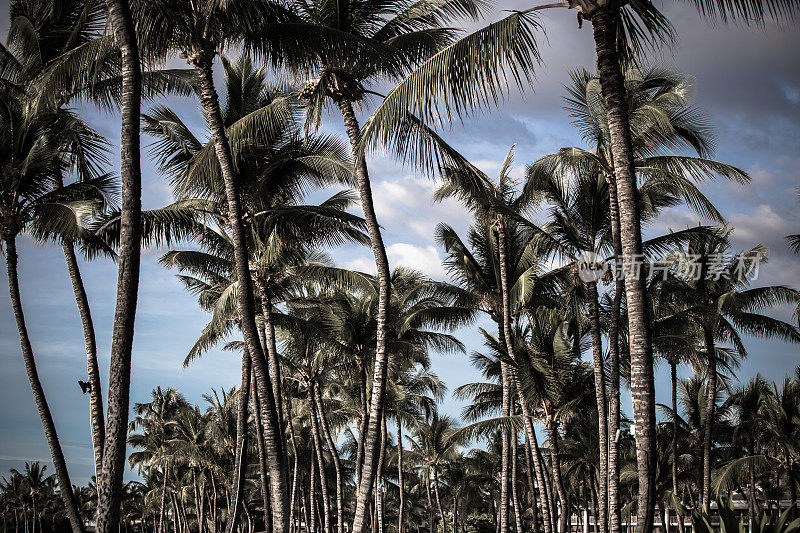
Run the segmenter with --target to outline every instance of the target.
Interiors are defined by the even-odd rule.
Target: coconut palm
[[[60,178],[70,167],[70,163],[79,153],[76,149],[93,146],[85,141],[95,134],[70,112],[62,110],[50,111],[37,109],[29,104],[27,97],[11,91],[3,91],[2,98],[5,111],[2,116],[4,136],[0,163],[2,175],[2,223],[2,235],[8,270],[10,296],[19,332],[25,365],[53,458],[57,474],[73,528],[78,532],[82,527],[70,495],[71,486],[56,430],[39,377],[23,311],[17,275],[17,256],[16,239],[22,233],[27,233],[40,242],[51,240],[62,242],[74,241],[84,232],[83,227],[93,212],[104,207],[114,197],[114,180],[107,176],[91,176],[84,180],[62,187]],[[101,149],[102,145],[94,145],[95,150]],[[86,156],[91,160],[91,152]]]
[[[792,325],[762,314],[765,309],[785,303],[796,303],[800,295],[793,289],[783,286],[750,287],[752,274],[747,275],[748,262],[759,261],[766,256],[764,249],[758,247],[736,256],[730,255],[727,234],[719,234],[697,240],[689,245],[684,258],[696,264],[699,269],[696,275],[689,273],[675,278],[675,282],[666,288],[675,300],[677,307],[669,321],[675,324],[691,323],[699,329],[699,341],[705,354],[706,368],[709,378],[707,410],[711,415],[707,417],[704,433],[701,506],[708,506],[710,502],[711,480],[711,451],[713,435],[712,420],[717,387],[717,364],[728,352],[719,348],[717,342],[731,343],[739,357],[746,357],[747,351],[740,337],[740,332],[746,332],[755,336],[780,338],[792,342],[800,342],[800,332]]]
[[[375,480],[388,361],[388,320],[391,272],[374,206],[367,164],[362,147],[361,131],[354,107],[362,104],[367,94],[376,94],[369,86],[386,78],[395,80],[452,40],[453,31],[441,25],[456,14],[477,15],[480,5],[472,0],[447,1],[436,5],[420,1],[394,1],[386,3],[358,0],[345,5],[316,1],[300,1],[297,10],[304,21],[314,25],[328,28],[354,41],[365,43],[343,54],[341,50],[318,48],[302,64],[310,62],[313,78],[301,92],[308,104],[309,122],[318,127],[322,108],[328,99],[340,110],[353,152],[355,174],[379,281],[376,340],[371,400],[364,440],[363,464],[358,465],[358,491],[353,529],[358,533],[365,527],[366,507]]]

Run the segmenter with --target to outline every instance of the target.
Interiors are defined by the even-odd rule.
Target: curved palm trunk
[[[288,492],[285,455],[273,388],[255,322],[255,306],[252,281],[250,273],[243,214],[237,178],[223,121],[217,93],[214,85],[212,68],[213,54],[203,50],[192,54],[189,60],[197,72],[200,98],[214,142],[216,154],[225,185],[228,211],[228,218],[233,244],[237,278],[239,285],[237,304],[244,340],[250,352],[262,411],[268,467],[270,472],[270,492],[273,517],[273,527],[280,533],[288,532],[289,517],[288,512]]]
[[[375,520],[377,533],[384,533],[384,496],[383,489],[384,475],[385,455],[387,443],[387,433],[385,413],[382,416],[380,450],[375,485]]]
[[[639,259],[642,253],[642,243],[636,184],[624,82],[617,50],[617,37],[619,18],[617,3],[599,7],[591,14],[600,82],[609,128],[620,219],[620,235],[626,264]],[[655,402],[652,347],[645,287],[643,276],[625,276],[625,287],[628,309],[628,322],[630,335],[631,383],[638,477],[637,532],[648,533],[652,530],[655,508]],[[635,266],[629,269],[635,273]]]
[[[717,371],[715,345],[713,334],[710,329],[704,328],[704,339],[707,356],[707,366],[708,376],[706,406],[706,413],[703,430],[703,447],[702,451],[703,457],[701,505],[705,510],[709,509],[711,493],[711,455],[713,439],[713,427],[715,415],[717,388]]]
[[[87,360],[87,373],[89,386],[90,406],[90,415],[95,464],[95,473],[96,477],[102,464],[102,454],[105,437],[105,426],[103,412],[102,390],[98,363],[95,332],[89,304],[73,244],[65,241],[62,246],[83,329]]]
[[[560,507],[559,519],[558,522],[559,526],[558,533],[566,533],[568,525],[569,515],[568,496],[563,481],[560,452],[558,438],[559,440],[557,425],[555,421],[551,419],[546,423],[549,438],[553,478],[559,499]]]
[[[372,194],[365,158],[360,149],[361,139],[360,129],[351,102],[344,98],[336,102],[343,116],[346,129],[354,152],[355,169],[363,212],[377,269],[378,287],[378,306],[376,320],[376,347],[372,389],[367,430],[364,440],[364,460],[356,496],[356,507],[353,525],[353,533],[362,533],[367,525],[367,513],[370,494],[374,483],[378,459],[381,429],[381,415],[383,411],[384,395],[388,364],[388,353],[386,349],[387,333],[387,316],[390,291],[390,273],[389,264],[374,208]]]
[[[320,488],[322,497],[323,513],[323,525],[325,533],[331,533],[330,506],[330,502],[327,479],[323,455],[322,439],[321,438],[316,406],[313,390],[314,386],[310,380],[306,382],[306,394],[309,407],[309,417],[311,422],[312,436],[315,450],[316,460],[320,478]]]
[[[589,319],[592,342],[593,370],[594,374],[596,403],[598,411],[598,441],[600,445],[599,461],[598,505],[595,520],[597,526],[599,521],[599,532],[608,533],[607,503],[608,491],[607,475],[608,447],[607,398],[604,367],[601,329],[599,311],[599,297],[596,282],[586,283],[588,293],[589,305]]]
[[[610,533],[622,533],[622,521],[619,491],[620,481],[619,454],[620,410],[620,361],[619,344],[622,297],[624,289],[624,281],[616,275],[609,329],[609,359],[610,363],[609,422],[608,463],[608,515]],[[622,253],[622,246],[620,238],[620,225],[615,181],[612,177],[608,177],[612,236],[615,262],[618,266]]]
[[[296,504],[295,499],[299,490],[302,488],[299,485],[299,461],[298,450],[294,432],[293,419],[291,408],[292,404],[289,398],[286,405],[287,409],[287,417],[290,440],[294,457],[293,461],[292,484],[292,490],[290,506],[290,516],[293,520],[295,513]],[[301,494],[301,506],[305,509],[303,502],[304,499]],[[308,522],[306,519],[306,525]]]
[[[165,511],[166,505],[167,483],[167,475],[166,468],[164,468],[162,474],[163,474],[161,494],[159,512],[159,524],[158,529],[159,533],[165,533]]]
[[[405,498],[404,483],[403,460],[402,427],[401,420],[399,414],[396,417],[396,425],[398,444],[397,442],[398,464],[398,478],[399,498],[398,521],[397,533],[403,533],[404,527],[404,506]]]
[[[434,515],[432,499],[430,487],[431,483],[431,471],[429,466],[426,473],[426,486],[427,504],[429,528],[429,533],[434,533],[436,530],[434,519]]]
[[[140,126],[141,85],[142,79],[137,40],[128,0],[106,0],[109,18],[121,56],[122,85],[121,90],[121,169],[122,201],[120,221],[120,242],[118,256],[117,296],[110,356],[110,368],[108,384],[106,427],[101,470],[97,479],[98,505],[96,530],[100,533],[118,533],[128,427],[131,362],[138,292],[141,243],[141,201]]]
[[[248,424],[249,412],[248,405],[250,393],[251,375],[251,360],[249,351],[245,345],[242,357],[241,384],[238,396],[237,410],[235,463],[233,477],[233,494],[228,511],[228,517],[227,524],[225,529],[226,533],[234,533],[239,523],[240,512],[243,506],[243,493],[245,477],[245,469],[247,464],[248,432]]]
[[[39,376],[25,320],[19,287],[18,272],[18,256],[16,246],[15,236],[5,237],[9,292],[12,306],[18,329],[23,358],[34,399],[39,413],[54,465],[66,513],[74,533],[83,533],[84,527],[73,491],[66,463],[52,416]]]
[[[332,434],[323,406],[322,397],[318,385],[314,381],[314,398],[324,436],[333,459],[336,481],[337,528],[337,533],[344,533],[343,488],[343,481],[340,456],[334,440]]]

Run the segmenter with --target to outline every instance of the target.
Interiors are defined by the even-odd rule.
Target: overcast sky
[[[716,159],[744,168],[753,178],[751,185],[707,184],[702,188],[735,228],[734,245],[738,251],[762,243],[770,247],[770,262],[761,269],[757,284],[785,284],[800,288],[800,258],[790,253],[783,236],[800,232],[800,203],[795,195],[800,179],[800,36],[798,29],[769,26],[762,30],[709,25],[699,20],[693,8],[664,6],[679,35],[678,46],[653,58],[653,62],[691,74],[695,83],[695,102],[710,118],[716,130]],[[543,61],[533,88],[522,95],[513,89],[501,109],[486,113],[446,133],[446,138],[492,177],[512,144],[516,143],[517,176],[527,164],[564,146],[581,146],[581,141],[562,107],[563,87],[572,68],[593,68],[594,57],[590,24],[578,30],[574,11],[548,11],[540,20],[547,33],[538,33]],[[88,397],[82,395],[77,381],[86,375],[82,330],[60,248],[37,246],[24,236],[20,240],[20,282],[27,321],[42,380],[75,483],[85,483],[93,471],[88,415]],[[143,253],[132,374],[132,402],[144,402],[155,385],[175,387],[197,404],[211,388],[231,387],[238,382],[239,364],[233,354],[214,349],[184,370],[182,361],[207,319],[173,275],[156,264],[162,251],[152,250]],[[379,154],[369,160],[376,206],[391,264],[418,268],[439,279],[446,279],[441,264],[443,254],[433,241],[433,228],[441,221],[452,225],[464,236],[470,216],[454,202],[431,204],[434,182]],[[51,461],[26,375],[7,291],[0,291],[0,475],[28,460]],[[117,269],[112,262],[98,261],[81,264],[95,321],[103,382],[106,386]],[[748,338],[749,356],[737,374],[743,381],[758,372],[771,379],[780,379],[800,363],[799,346]],[[433,368],[451,388],[481,378],[470,366],[466,356],[434,356]],[[145,158],[143,165],[144,208],[155,208],[172,201],[166,182]],[[696,225],[699,217],[684,209],[668,209],[647,232],[654,233]],[[369,249],[351,246],[332,251],[337,262],[348,267],[374,271]],[[85,109],[86,119],[118,148],[119,117]],[[170,103],[200,131],[204,131],[194,100],[170,99]],[[457,332],[470,351],[482,349],[475,327]],[[657,369],[658,401],[668,401],[669,385],[664,368]],[[502,10],[528,7],[527,2],[501,2],[492,20],[502,17]],[[327,117],[325,129],[343,135],[338,114]],[[5,36],[8,25],[7,0],[1,0],[0,29]],[[449,397],[442,408],[457,417],[461,404]],[[791,309],[779,309],[775,315],[789,320]],[[0,276],[5,287],[7,280],[4,267]],[[116,153],[112,171],[119,172]],[[144,153],[150,140],[143,138]]]

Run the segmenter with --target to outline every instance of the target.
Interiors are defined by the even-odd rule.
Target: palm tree
[[[2,178],[2,218],[0,222],[8,270],[9,289],[27,373],[51,452],[70,521],[75,531],[82,531],[82,526],[71,495],[71,485],[51,413],[40,381],[23,311],[17,272],[17,256],[16,238],[25,231],[38,241],[54,240],[66,243],[79,237],[86,219],[113,197],[114,181],[107,176],[93,177],[62,187],[61,177],[76,154],[76,139],[94,134],[70,112],[62,110],[51,111],[38,109],[31,105],[27,97],[6,89],[0,97],[6,110],[2,117],[4,134],[0,163]]]
[[[115,310],[108,386],[106,426],[102,467],[97,479],[98,499],[97,530],[104,533],[116,531],[118,527],[124,467],[129,405],[131,361],[139,277],[141,221],[141,182],[139,118],[142,92],[142,77],[138,44],[129,2],[125,0],[106,0],[108,15],[117,45],[121,53],[121,111],[120,174],[122,193],[118,263],[117,301]]]
[[[302,96],[307,100],[309,121],[318,126],[324,104],[329,98],[340,110],[352,148],[359,194],[377,270],[378,286],[378,304],[376,322],[376,346],[373,369],[372,391],[364,441],[363,464],[358,464],[356,510],[353,526],[354,533],[360,533],[364,527],[368,501],[375,481],[389,354],[387,350],[391,271],[374,206],[366,159],[362,147],[361,132],[354,107],[360,105],[367,94],[378,94],[367,87],[381,79],[398,79],[421,61],[452,40],[453,31],[440,25],[457,14],[477,15],[479,5],[472,0],[464,0],[434,5],[424,1],[409,2],[395,1],[385,3],[360,0],[342,4],[335,4],[319,1],[303,1],[297,9],[305,22],[330,29],[362,45],[349,50],[343,55],[341,50],[317,48],[303,63],[310,63],[314,78],[303,90]]]
[[[668,321],[663,319],[662,324],[669,322],[674,324],[691,323],[697,328],[706,361],[706,371],[709,377],[706,424],[704,428],[703,467],[701,505],[706,507],[710,504],[711,478],[711,453],[713,434],[712,420],[717,389],[717,365],[726,352],[717,346],[718,341],[731,343],[740,357],[746,357],[747,351],[740,337],[739,331],[762,337],[775,337],[794,342],[800,342],[800,332],[790,324],[761,314],[767,308],[785,303],[796,303],[800,296],[794,289],[782,286],[749,287],[751,279],[741,267],[748,261],[759,261],[766,251],[758,247],[737,256],[731,256],[726,233],[697,240],[689,245],[684,258],[690,258],[699,268],[696,276],[690,273],[678,278],[666,288],[677,307]]]
[[[449,438],[455,429],[455,420],[445,415],[440,415],[437,411],[433,411],[428,419],[416,428],[409,452],[410,459],[422,465],[427,484],[432,484],[436,507],[441,526],[446,531],[446,524],[440,494],[440,486],[439,473],[445,463],[451,459],[455,458],[458,448],[456,440]]]

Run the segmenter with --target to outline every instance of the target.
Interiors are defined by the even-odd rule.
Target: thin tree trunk
[[[598,412],[598,440],[600,448],[599,459],[598,509],[595,518],[595,526],[599,522],[599,532],[608,533],[608,511],[607,507],[608,499],[607,467],[608,455],[607,395],[606,390],[601,328],[599,312],[599,297],[596,282],[591,282],[586,284],[589,302],[589,311],[588,315],[590,326],[592,341],[593,368],[595,384],[595,395]]]
[[[316,458],[317,466],[320,477],[320,486],[322,498],[323,512],[323,525],[325,533],[331,533],[330,502],[327,479],[323,455],[323,451],[321,434],[317,417],[317,411],[315,404],[312,381],[306,381],[306,394],[309,407],[309,416],[311,424],[312,435]]]
[[[235,463],[233,475],[233,497],[229,508],[227,525],[225,529],[226,533],[234,533],[239,523],[239,517],[242,505],[245,477],[245,471],[247,463],[249,409],[248,405],[250,394],[251,370],[252,363],[248,347],[244,346],[242,358],[241,383],[238,396],[236,429],[237,435],[236,440]]]
[[[630,136],[630,126],[627,114],[626,94],[617,46],[619,16],[617,3],[597,8],[591,17],[596,48],[599,77],[608,122],[621,226],[620,236],[627,270],[634,274],[637,268],[633,263],[642,257],[642,244],[636,180]],[[650,533],[653,524],[655,499],[655,405],[653,357],[646,292],[643,275],[625,275],[625,283],[628,311],[628,323],[631,364],[631,382],[638,478],[637,533]]]
[[[398,460],[398,478],[399,498],[398,521],[397,533],[403,533],[404,529],[404,508],[405,496],[404,483],[403,460],[402,427],[401,419],[398,412],[396,419],[397,438],[398,440],[397,446]]]
[[[356,487],[360,486],[360,482],[364,458],[364,448],[369,418],[369,402],[367,392],[367,375],[364,361],[359,360],[358,364],[359,372],[359,390],[361,405],[361,418],[359,424],[359,432],[356,456]]]
[[[316,471],[313,458],[312,457],[309,472],[310,470],[309,478],[310,476],[309,487],[309,511],[311,522],[309,531],[316,533],[317,531],[317,519],[316,496]],[[314,453],[313,446],[311,452]]]
[[[432,499],[430,487],[431,483],[431,470],[429,466],[426,473],[426,486],[427,502],[428,510],[429,532],[434,533],[436,532],[436,526],[434,520],[434,515]]]
[[[553,478],[558,495],[560,504],[559,525],[559,533],[567,533],[569,515],[568,498],[566,489],[563,482],[560,453],[559,448],[557,423],[551,419],[546,425],[548,433],[552,466]]]
[[[515,429],[510,436],[511,476],[511,490],[515,521],[516,533],[523,533],[521,515],[521,508],[518,493],[517,481],[518,479],[518,459],[517,457],[518,437]]]
[[[673,412],[672,435],[671,449],[672,455],[672,463],[671,467],[672,481],[672,490],[675,499],[679,499],[678,470],[678,449],[677,445],[678,433],[677,386],[677,375],[676,362],[670,359],[671,387],[671,404]],[[684,533],[683,517],[678,508],[675,511],[678,518],[678,525],[679,533]]]
[[[434,493],[438,512],[441,525],[442,525],[442,533],[445,533],[446,529],[446,523],[443,512],[443,508],[441,502],[439,487],[438,469],[435,464],[432,469],[433,471],[433,479]]]
[[[282,373],[276,343],[275,329],[271,311],[273,306],[268,290],[267,283],[263,280],[258,280],[257,282],[262,310],[262,315],[264,321],[265,345],[268,358],[272,383],[273,394],[275,399],[275,406],[279,422],[283,420],[283,405],[281,388],[282,380]],[[285,440],[282,424],[279,424],[281,442]]]
[[[351,102],[345,98],[340,98],[336,102],[343,116],[345,125],[353,150],[355,165],[355,172],[358,183],[362,208],[376,265],[378,282],[378,307],[376,317],[376,347],[368,426],[364,441],[364,462],[356,495],[356,506],[353,524],[353,533],[362,533],[366,526],[367,508],[376,473],[375,469],[378,459],[381,424],[380,416],[383,411],[384,395],[388,365],[387,338],[387,319],[390,291],[390,273],[389,264],[374,208],[371,188],[365,159],[361,146],[361,132]]]
[[[380,445],[380,452],[376,478],[375,510],[378,533],[384,533],[384,497],[383,488],[384,476],[385,458],[388,436],[387,432],[385,412],[382,415],[382,429]]]
[[[547,473],[543,464],[529,408],[520,385],[516,370],[512,368],[511,374],[518,397],[518,402],[521,408],[526,440],[530,446],[534,467],[534,469],[540,491],[541,512],[544,524],[545,533],[554,533],[555,518],[551,511],[551,497],[546,482]]]
[[[281,438],[280,420],[276,408],[276,400],[255,321],[255,306],[241,202],[238,182],[213,80],[212,64],[214,55],[208,51],[202,50],[191,54],[189,61],[197,72],[200,98],[210,130],[213,136],[216,155],[225,184],[228,212],[228,218],[233,244],[237,278],[239,286],[237,304],[244,340],[250,352],[263,414],[265,434],[265,447],[270,475],[273,521],[273,527],[280,533],[288,532],[288,491],[284,443]]]
[[[290,516],[294,516],[294,513],[296,505],[295,498],[298,491],[299,473],[299,460],[297,444],[295,438],[292,413],[291,408],[292,404],[290,399],[286,402],[288,426],[290,436],[290,440],[294,457],[293,461],[292,488],[292,492],[290,508]],[[301,503],[304,502],[304,498],[301,492]],[[304,507],[303,503],[300,507]],[[306,518],[306,520],[306,526],[308,523]]]
[[[263,504],[263,517],[266,533],[272,533],[273,529],[270,492],[268,476],[268,470],[266,452],[264,442],[264,433],[261,412],[260,401],[255,386],[252,389],[252,398],[254,406],[257,445],[259,462],[259,471]]]
[[[706,413],[703,430],[703,447],[702,494],[701,507],[706,510],[710,509],[711,487],[711,457],[713,438],[713,426],[715,417],[715,413],[717,389],[717,372],[715,346],[713,335],[709,328],[704,328],[704,335],[705,347],[707,355],[707,367],[708,375],[706,405]]]
[[[501,285],[502,315],[501,326],[501,336],[503,340],[509,357],[512,361],[516,360],[511,329],[512,315],[510,305],[507,250],[506,225],[505,221],[502,217],[498,216],[496,223],[498,238],[499,269]],[[507,533],[509,528],[508,519],[508,513],[509,495],[508,491],[509,449],[509,435],[504,426],[501,431],[502,442],[500,486],[500,533]],[[510,416],[510,393],[509,372],[506,364],[501,362],[502,382],[502,412],[505,417]]]
[[[102,465],[102,454],[105,437],[105,427],[103,409],[102,391],[97,356],[95,332],[88,299],[73,244],[69,242],[63,242],[62,247],[83,329],[87,361],[87,373],[89,386],[90,408],[90,416],[95,465],[95,477]]]
[[[510,442],[508,430],[504,427],[501,428],[501,468],[500,472],[499,533],[509,533],[509,508],[511,496],[509,491],[510,481],[509,476],[511,464],[510,457]],[[502,410],[502,415],[506,417],[510,416],[510,385],[508,364],[501,362]]]
[[[98,507],[96,529],[98,533],[118,533],[128,427],[131,364],[135,317],[137,305],[141,248],[141,187],[140,142],[141,69],[137,41],[129,4],[126,0],[105,0],[116,43],[120,50],[122,79],[121,96],[121,163],[120,172],[122,191],[118,261],[117,296],[110,356],[110,369],[108,385],[106,427],[101,470],[97,479]]]
[[[525,430],[523,434],[524,436],[523,447],[525,454],[526,472],[532,517],[532,529],[534,533],[540,533],[538,499],[536,495],[536,488],[533,477],[534,475],[534,469],[531,457],[532,452],[529,440],[527,436],[527,430]],[[544,533],[550,533],[548,530]]]
[[[22,305],[18,276],[18,256],[16,246],[16,236],[5,236],[9,291],[13,310],[18,330],[23,358],[34,399],[39,413],[54,465],[60,489],[61,496],[69,522],[74,533],[83,533],[84,529],[71,483],[67,467],[54,422],[39,376],[33,351],[28,333]]]
[[[608,508],[610,533],[622,533],[622,522],[619,489],[620,480],[619,455],[620,413],[620,360],[619,345],[622,297],[624,290],[624,282],[618,274],[615,278],[615,287],[609,327],[609,351],[610,369],[608,465]],[[615,261],[616,266],[621,265],[622,249],[620,234],[620,224],[616,188],[616,183],[613,176],[608,176],[609,196],[612,236]]]
[[[343,486],[343,480],[340,455],[336,447],[323,405],[320,389],[318,384],[313,382],[314,397],[324,437],[333,459],[336,482],[337,527],[337,533],[344,533]]]
[[[164,468],[162,472],[163,477],[162,484],[161,496],[160,500],[159,523],[158,529],[159,533],[165,533],[165,516],[167,487],[167,477],[166,468]]]

